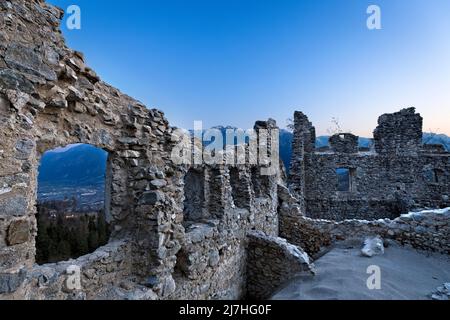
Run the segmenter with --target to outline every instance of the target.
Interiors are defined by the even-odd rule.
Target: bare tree
[[[340,134],[344,132],[345,131],[343,131],[338,118],[334,117],[331,120],[332,126],[327,129],[328,134],[331,136],[332,136],[336,134]]]
[[[286,121],[286,129],[291,132],[293,132],[295,128],[295,126],[294,122],[292,118],[288,118]]]

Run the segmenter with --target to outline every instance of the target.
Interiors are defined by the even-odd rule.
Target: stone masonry
[[[248,298],[257,299],[267,299],[271,297],[277,289],[283,286],[287,281],[296,276],[301,275],[314,275],[315,272],[314,265],[310,262],[309,257],[303,250],[294,245],[290,244],[284,239],[267,236],[259,232],[249,233],[248,264]],[[276,263],[268,263],[268,261],[273,261]]]
[[[296,111],[291,175],[287,186],[283,168],[265,163],[255,165],[247,151],[245,164],[231,165],[227,162],[231,154],[227,148],[213,156],[226,160],[221,164],[175,164],[172,154],[184,139],[159,110],[151,109],[100,80],[96,73],[86,65],[83,54],[67,48],[59,28],[64,11],[41,0],[0,0],[0,299],[110,299],[133,300],[182,299],[267,299],[288,279],[303,273],[314,273],[309,255],[315,256],[328,246],[351,235],[377,234],[415,247],[449,253],[448,210],[413,214],[392,220],[347,220],[343,222],[311,219],[317,217],[333,219],[395,217],[413,207],[449,207],[449,155],[437,146],[421,146],[421,118],[412,108],[381,117],[375,133],[375,149],[363,152],[357,148],[358,136],[343,134],[330,138],[331,150],[315,150],[315,129],[303,113]],[[83,257],[51,264],[37,265],[35,260],[37,176],[40,157],[48,150],[76,143],[90,144],[108,151],[105,210],[113,231],[108,244]],[[260,129],[277,130],[275,121],[270,120],[255,123],[256,136],[260,143],[258,151],[268,153],[279,145],[271,138],[264,141]],[[338,168],[348,168],[349,192],[336,192]],[[194,139],[187,139],[194,152],[203,146]],[[261,174],[270,167],[276,167],[272,175]],[[233,148],[251,148],[247,144]]]
[[[280,215],[280,223],[281,235],[294,244],[304,249],[312,258],[316,258],[337,242],[352,239],[362,240],[369,236],[380,236],[386,241],[391,240],[403,245],[407,245],[416,249],[437,252],[444,254],[450,254],[450,208],[435,210],[430,210],[408,213],[393,220],[389,219],[381,219],[372,221],[351,219],[342,221],[335,221],[319,219],[313,219],[290,212],[285,212]]]
[[[422,208],[442,208],[450,206],[450,154],[436,146],[422,146],[422,118],[412,107],[393,114],[385,114],[380,117],[374,133],[374,147],[368,150],[358,149],[358,137],[348,133],[338,134],[330,137],[330,148],[315,149],[314,143],[315,129],[302,112],[295,112],[294,125],[293,155],[290,181],[290,188],[297,198],[307,216],[332,220],[394,218],[413,209]],[[338,190],[339,179],[347,179],[348,190]],[[345,169],[349,173],[343,177],[338,175],[337,169]]]
[[[275,261],[281,264],[278,269],[266,265],[267,288],[274,288],[280,283],[279,276],[270,275],[283,267],[284,260],[293,271],[302,269],[305,265],[296,255],[300,252],[278,238],[278,183],[283,183],[281,170],[270,176],[260,175],[261,167],[248,163],[233,167],[228,165],[175,165],[170,154],[180,141],[161,111],[148,108],[105,83],[85,63],[83,55],[67,47],[59,29],[63,11],[40,0],[1,0],[0,8],[0,299],[239,299],[248,295],[261,296],[258,292],[250,293],[247,284],[248,273],[262,272],[256,267],[248,267],[248,233],[257,231],[270,239],[271,250],[285,253]],[[107,218],[113,228],[109,243],[90,254],[74,260],[45,265],[35,264],[36,211],[37,170],[40,158],[45,151],[75,143],[90,144],[108,151],[106,205]],[[276,129],[275,121],[258,121],[254,129]],[[80,280],[79,286],[70,285],[74,276]]]

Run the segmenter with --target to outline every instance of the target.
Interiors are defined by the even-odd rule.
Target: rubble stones
[[[22,139],[18,141],[17,142],[15,146],[16,151],[16,155],[15,157],[20,160],[26,160],[31,156],[31,152],[34,150],[35,146],[35,142],[29,139]]]
[[[156,180],[152,180],[150,183],[153,188],[158,189],[165,187],[167,185],[167,181],[163,179],[154,179]]]
[[[22,268],[19,272],[15,273],[0,273],[0,294],[5,294],[13,292],[17,290],[21,285],[25,279],[26,273]]]
[[[17,90],[30,94],[34,92],[34,87],[31,81],[28,80],[20,73],[10,69],[0,69],[0,88],[4,89]]]
[[[30,101],[30,97],[28,94],[13,90],[6,90],[6,95],[8,99],[12,105],[17,111],[21,111],[24,106]]]
[[[140,199],[139,203],[143,205],[154,205],[160,202],[164,201],[164,194],[158,191],[148,191],[150,192],[145,192]]]
[[[376,237],[369,237],[365,239],[363,248],[361,250],[361,254],[366,257],[372,257],[376,255],[380,255],[384,254],[384,247],[383,240],[378,236]]]

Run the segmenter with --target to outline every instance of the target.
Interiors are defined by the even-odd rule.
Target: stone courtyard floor
[[[437,288],[450,281],[450,256],[419,251],[393,244],[386,248],[384,255],[369,258],[361,256],[359,245],[345,244],[341,243],[315,261],[316,271],[315,277],[307,276],[294,278],[285,286],[273,296],[273,300],[421,300],[430,299],[432,294]],[[367,281],[374,273],[368,273],[369,266],[379,266],[381,273],[381,289],[370,290],[367,285]]]

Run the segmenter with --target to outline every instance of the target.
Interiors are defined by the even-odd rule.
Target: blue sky
[[[425,118],[424,129],[450,134],[450,1],[444,0],[186,0],[130,0],[126,1],[88,0],[51,0],[50,2],[65,9],[71,4],[79,4],[82,14],[82,30],[63,30],[69,46],[85,53],[88,64],[95,69],[102,79],[151,107],[156,107],[164,111],[172,125],[192,129],[194,120],[203,120],[205,128],[216,125],[231,125],[243,128],[251,128],[255,120],[274,118],[283,127],[296,109],[308,114],[320,134],[326,134],[333,116],[338,118],[342,128],[363,136],[371,136],[379,115],[413,105]],[[368,30],[366,26],[366,9],[371,4],[379,5],[382,13],[382,30]]]

